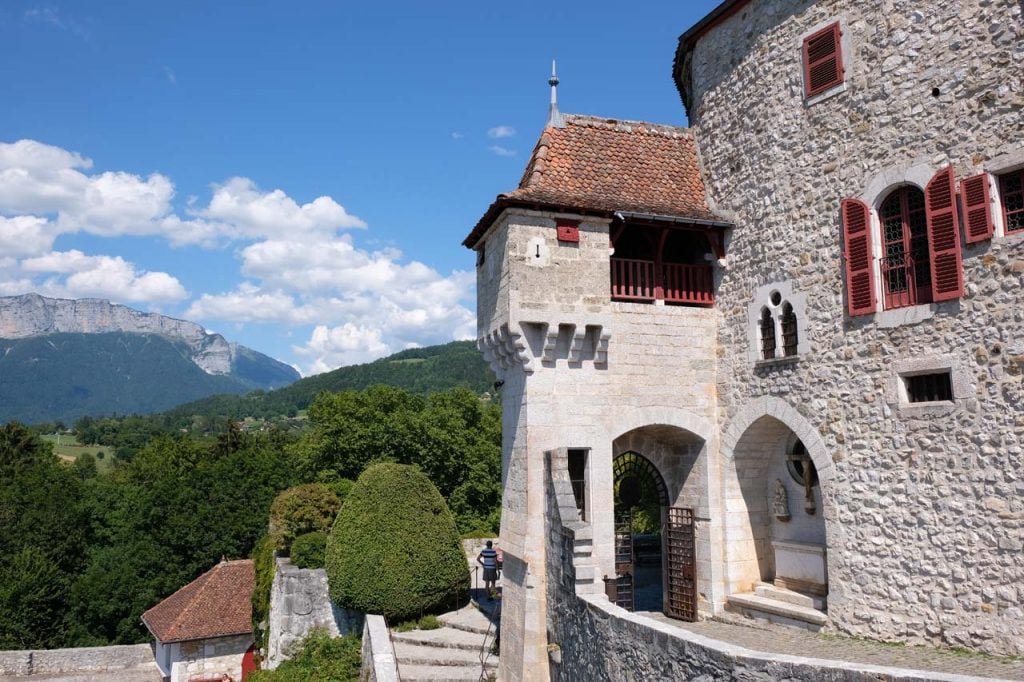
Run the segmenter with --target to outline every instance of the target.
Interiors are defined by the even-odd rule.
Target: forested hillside
[[[458,341],[447,344],[406,350],[367,364],[348,366],[302,379],[282,388],[267,392],[258,391],[243,395],[218,395],[188,403],[168,411],[165,416],[176,426],[187,427],[195,416],[214,419],[230,416],[237,418],[254,417],[268,419],[291,414],[308,408],[317,394],[324,391],[336,392],[354,389],[359,390],[377,384],[390,386],[421,395],[457,387],[466,388],[478,394],[493,390],[494,375],[472,341]]]
[[[231,374],[219,375],[206,373],[192,361],[187,343],[158,334],[109,332],[96,334],[60,333],[17,339],[0,339],[0,423],[12,420],[28,423],[61,420],[69,423],[84,415],[141,414],[156,412],[214,393],[244,393],[255,387],[287,383],[293,379],[272,367],[255,368],[256,363],[247,357],[244,368],[248,379]]]

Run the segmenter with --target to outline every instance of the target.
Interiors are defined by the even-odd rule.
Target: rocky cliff
[[[0,297],[0,339],[18,339],[57,333],[84,333],[88,334],[116,332],[157,334],[184,341],[190,349],[192,361],[205,372],[212,375],[231,375],[242,347],[228,342],[221,335],[209,333],[198,324],[153,313],[147,313],[99,299],[86,299],[74,300],[47,298],[34,293],[9,297]],[[292,380],[300,378],[292,369]],[[278,362],[266,357],[269,362]]]

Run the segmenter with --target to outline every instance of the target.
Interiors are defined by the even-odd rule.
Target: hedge
[[[331,598],[342,606],[367,613],[378,613],[395,622],[454,607],[469,591],[469,571],[454,518],[437,489],[418,467],[391,463],[380,463],[367,467],[349,494],[328,539],[325,560]]]
[[[320,530],[298,536],[292,543],[290,557],[292,565],[305,569],[324,568],[325,547],[328,535]]]

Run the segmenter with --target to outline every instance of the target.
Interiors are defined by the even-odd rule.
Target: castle
[[[477,253],[478,344],[502,381],[504,602],[502,620],[502,679],[543,679],[560,669],[571,677],[583,654],[601,658],[601,642],[583,641],[587,605],[612,603],[686,621],[731,613],[881,640],[962,647],[997,654],[1024,654],[1024,7],[1012,0],[898,1],[727,0],[681,36],[672,70],[691,128],[561,114],[553,94],[550,116],[517,189],[498,196],[463,243]]]

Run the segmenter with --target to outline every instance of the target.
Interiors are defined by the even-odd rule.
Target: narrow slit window
[[[912,375],[903,377],[905,384],[908,403],[919,403],[953,401],[953,392],[950,372],[924,374]]]

